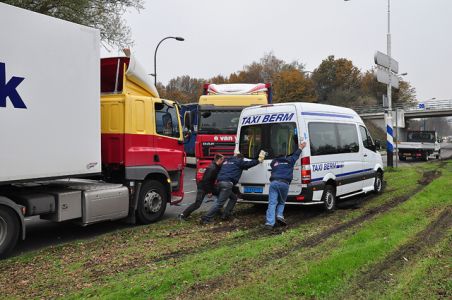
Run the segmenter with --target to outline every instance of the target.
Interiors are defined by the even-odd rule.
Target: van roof
[[[242,111],[244,115],[252,114],[256,112],[256,110],[264,109],[270,107],[279,107],[290,106],[295,105],[299,111],[301,111],[302,115],[314,117],[337,118],[341,118],[353,120],[363,123],[361,119],[357,113],[353,110],[349,108],[331,105],[306,102],[290,102],[286,103],[277,103],[270,105],[255,106],[246,108]]]

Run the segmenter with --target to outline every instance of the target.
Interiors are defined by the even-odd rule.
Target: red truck
[[[232,156],[235,146],[238,123],[241,112],[245,107],[256,105],[264,105],[272,102],[271,84],[260,84],[224,84],[220,85],[212,84],[204,84],[203,95],[199,98],[197,135],[195,145],[195,153],[197,165],[196,181],[200,181],[206,168],[210,163],[216,153],[220,153],[226,156]]]

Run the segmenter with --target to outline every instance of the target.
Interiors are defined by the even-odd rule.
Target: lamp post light
[[[154,74],[150,74],[153,76],[154,76],[154,82],[156,86],[157,84],[157,74],[156,65],[157,59],[156,61],[157,56],[157,52],[159,47],[162,42],[168,39],[174,39],[178,41],[182,41],[186,40],[182,37],[177,37],[170,36],[163,38],[157,45],[156,50],[155,48],[154,59]]]

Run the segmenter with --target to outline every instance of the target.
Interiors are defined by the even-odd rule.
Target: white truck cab
[[[322,203],[327,211],[335,208],[337,198],[345,198],[362,193],[374,192],[382,192],[383,168],[382,159],[372,138],[362,120],[355,111],[347,108],[328,105],[298,102],[290,103],[271,104],[246,108],[242,111],[238,127],[236,150],[243,154],[245,158],[257,158],[261,149],[267,152],[266,160],[261,164],[243,172],[238,185],[242,196],[241,202],[262,203],[268,203],[268,198],[271,172],[270,163],[275,157],[287,155],[291,155],[298,147],[299,142],[305,140],[307,144],[294,168],[293,180],[290,184],[288,198],[286,204],[310,205]]]

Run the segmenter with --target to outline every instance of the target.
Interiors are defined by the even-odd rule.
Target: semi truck
[[[137,60],[126,50],[126,56],[100,59],[100,35],[98,30],[46,16],[0,3],[0,38],[2,42],[0,53],[0,257],[8,256],[18,241],[26,237],[26,218],[34,216],[55,222],[74,221],[84,226],[103,221],[124,219],[129,222],[146,224],[159,220],[165,212],[167,204],[177,204],[184,198],[183,184],[185,160],[182,129],[177,102],[162,99]]]
[[[203,95],[199,98],[198,115],[198,122],[195,146],[195,153],[197,166],[196,180],[199,182],[202,178],[204,172],[217,152],[226,156],[232,156],[235,148],[238,123],[241,112],[245,107],[268,104],[272,102],[272,97],[271,84],[258,83],[260,84],[205,84],[203,88]]]
[[[427,161],[433,155],[436,159],[440,158],[441,149],[440,145],[440,141],[435,131],[407,131],[407,137],[406,142],[398,142],[398,155],[400,160],[404,162],[407,158],[416,159],[421,159]]]

